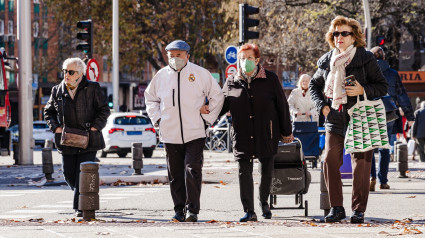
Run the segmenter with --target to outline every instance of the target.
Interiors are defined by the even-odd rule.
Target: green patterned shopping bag
[[[357,96],[357,103],[351,108],[348,111],[350,118],[345,138],[345,147],[346,153],[363,152],[375,149],[376,148],[383,148],[390,149],[389,139],[388,137],[386,119],[386,113],[384,105],[381,99],[375,100],[368,100],[365,92],[363,102]]]

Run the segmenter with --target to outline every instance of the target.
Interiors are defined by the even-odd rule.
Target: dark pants
[[[239,167],[239,179],[240,193],[241,201],[243,206],[244,212],[254,212],[254,192],[253,175],[252,177],[253,169],[253,159],[238,159]],[[274,165],[273,157],[267,157],[263,158],[259,158],[259,170],[261,177],[259,187],[259,199],[261,204],[267,203],[269,197],[272,180]]]
[[[174,204],[174,211],[182,211],[186,206],[188,211],[198,214],[200,209],[200,199],[202,180],[203,154],[203,150],[205,143],[205,138],[201,138],[182,144],[173,144],[165,143],[166,156],[171,193]]]
[[[73,207],[73,209],[78,209],[79,195],[80,165],[81,163],[89,161],[94,162],[96,157],[96,152],[89,152],[89,153],[70,155],[62,155],[62,163],[63,161],[62,167],[65,180],[69,186],[74,192]]]
[[[329,198],[331,207],[339,206],[343,206],[343,200],[342,185],[340,169],[343,163],[343,159],[344,137],[340,135],[326,131],[326,139],[324,155],[324,165],[323,170],[325,181],[329,194]],[[352,192],[352,210],[355,211],[365,212],[367,205],[369,191],[371,164],[373,150],[365,152],[353,153],[351,155],[351,160],[353,173]]]
[[[425,138],[416,138],[416,149],[420,157],[420,161],[423,162],[425,162]]]
[[[380,184],[387,184],[388,182],[388,172],[390,161],[390,149],[385,149],[382,148],[378,149],[379,154],[378,175],[379,180]],[[392,121],[392,122],[387,123],[388,138],[389,138],[390,145],[393,145],[394,141],[392,140],[391,133],[393,129],[395,122],[396,121]],[[372,156],[372,160],[371,177],[375,178],[377,177],[376,170],[376,163],[374,153]]]

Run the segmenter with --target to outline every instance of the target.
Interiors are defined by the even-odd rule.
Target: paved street
[[[365,225],[351,225],[348,218],[339,224],[323,223],[323,212],[319,206],[320,184],[320,169],[310,169],[312,180],[309,192],[305,196],[309,206],[309,216],[304,218],[304,210],[298,209],[272,210],[274,216],[270,221],[259,218],[259,222],[243,224],[237,222],[243,213],[239,197],[237,166],[230,154],[224,153],[205,152],[204,175],[204,182],[201,199],[201,211],[199,215],[200,223],[173,223],[168,221],[173,215],[171,198],[168,185],[150,178],[166,176],[164,150],[157,149],[152,159],[144,159],[143,176],[132,176],[131,157],[123,158],[111,154],[101,160],[99,173],[102,180],[120,179],[112,184],[103,184],[100,189],[100,210],[96,212],[96,221],[82,222],[74,218],[72,207],[72,193],[66,185],[50,186],[41,186],[44,182],[41,170],[41,151],[34,151],[34,166],[13,166],[13,160],[8,157],[0,157],[0,237],[97,237],[101,236],[114,237],[313,237],[366,237],[398,235],[409,235],[422,236],[425,231],[425,164],[409,160],[409,179],[397,178],[396,162],[390,164],[390,190],[378,190],[370,194]],[[346,211],[350,216],[351,194],[351,180],[344,180],[344,199]],[[282,196],[277,197],[277,207],[296,207],[294,195]],[[60,169],[60,156],[53,151],[55,170],[54,178],[58,184],[63,180]],[[257,215],[261,215],[260,207],[256,204]],[[258,181],[259,175],[256,169],[254,179]],[[141,181],[131,183],[127,181]]]

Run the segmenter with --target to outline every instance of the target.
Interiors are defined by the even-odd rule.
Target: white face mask
[[[170,67],[171,67],[176,70],[178,71],[182,69],[185,65],[186,64],[185,60],[179,57],[174,57],[169,59],[169,63]]]

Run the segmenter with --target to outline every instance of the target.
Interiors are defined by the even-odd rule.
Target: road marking
[[[31,217],[33,217],[33,215],[17,215],[12,214],[8,215],[0,215],[0,219],[23,219]]]
[[[116,231],[110,228],[105,227],[104,229],[108,230],[116,234],[120,233],[125,235],[126,237],[137,238],[138,238],[138,237],[126,234],[125,234],[121,232]]]
[[[62,205],[41,205],[34,207],[37,208],[69,208],[70,206],[66,204]]]
[[[43,227],[40,227],[44,230],[47,231],[59,236],[66,237],[65,235],[58,233],[49,229],[47,229]]]
[[[19,191],[15,190],[13,191],[6,191],[3,193],[11,193],[16,194],[14,193],[19,194],[26,194],[30,193],[34,194],[42,192],[42,191],[31,190],[25,191]]]
[[[0,197],[15,197],[25,195],[23,194],[0,194]]]
[[[63,210],[28,210],[25,209],[21,210],[14,210],[6,212],[7,213],[18,213],[22,214],[22,213],[26,214],[24,213],[30,214],[34,214],[43,213],[41,214],[48,213],[58,213],[62,211]]]

